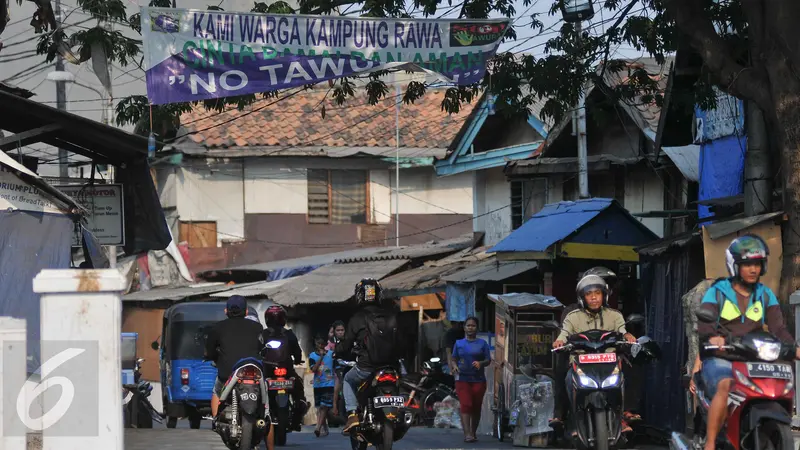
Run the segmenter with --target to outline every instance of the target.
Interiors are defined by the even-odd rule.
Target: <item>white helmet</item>
[[[577,283],[576,290],[577,299],[582,309],[587,309],[587,305],[585,302],[584,297],[587,292],[596,289],[600,289],[603,294],[603,306],[607,306],[608,298],[608,287],[604,279],[597,275],[586,275]]]

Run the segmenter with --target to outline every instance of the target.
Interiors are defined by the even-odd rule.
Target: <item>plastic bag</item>
[[[440,402],[434,403],[434,410],[436,414],[434,421],[434,427],[439,428],[453,428],[462,429],[462,426],[460,416],[460,404],[458,400],[452,396],[448,396]]]

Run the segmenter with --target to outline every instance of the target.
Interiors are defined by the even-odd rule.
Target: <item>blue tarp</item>
[[[702,144],[700,154],[700,178],[698,200],[705,200],[740,195],[743,191],[743,173],[746,148],[746,137],[728,136]],[[698,215],[701,219],[712,216],[707,206],[698,205]]]
[[[74,228],[72,220],[65,215],[24,212],[20,211],[0,211],[0,280],[0,316],[9,316],[26,319],[27,327],[28,359],[28,373],[32,373],[40,366],[40,297],[34,294],[32,280],[43,269],[70,269],[72,235]]]
[[[290,268],[283,268],[275,270],[271,270],[268,275],[267,281],[273,281],[300,276],[310,272],[322,266],[320,265],[310,265],[308,266],[302,266]]]
[[[446,298],[446,311],[448,320],[462,322],[468,317],[475,315],[475,302],[476,288],[474,283],[447,283],[445,292]]]
[[[610,206],[613,200],[602,198],[594,198],[576,201],[564,201],[557,203],[545,205],[543,209],[534,215],[521,226],[487,252],[539,252],[544,251],[553,244],[558,242],[569,236]]]

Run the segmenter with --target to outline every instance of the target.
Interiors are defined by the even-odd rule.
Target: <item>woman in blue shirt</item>
[[[315,402],[317,409],[317,422],[315,433],[317,437],[328,435],[327,417],[329,408],[333,407],[333,395],[335,383],[334,367],[333,355],[333,351],[326,349],[327,340],[319,336],[315,341],[315,352],[309,355],[309,362],[310,368],[314,375],[313,383],[314,389]]]
[[[459,397],[462,426],[465,437],[465,442],[477,442],[476,433],[481,416],[481,409],[484,395],[487,389],[484,368],[490,364],[491,360],[490,348],[487,342],[477,337],[478,321],[476,317],[468,317],[464,324],[465,338],[456,341],[452,353],[452,359],[453,363],[451,369],[456,379],[456,392]]]

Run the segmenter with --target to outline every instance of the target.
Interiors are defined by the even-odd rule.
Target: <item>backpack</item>
[[[364,350],[371,364],[377,366],[394,364],[398,338],[397,324],[397,320],[394,314],[384,311],[376,311],[366,315],[366,331],[363,343]]]

